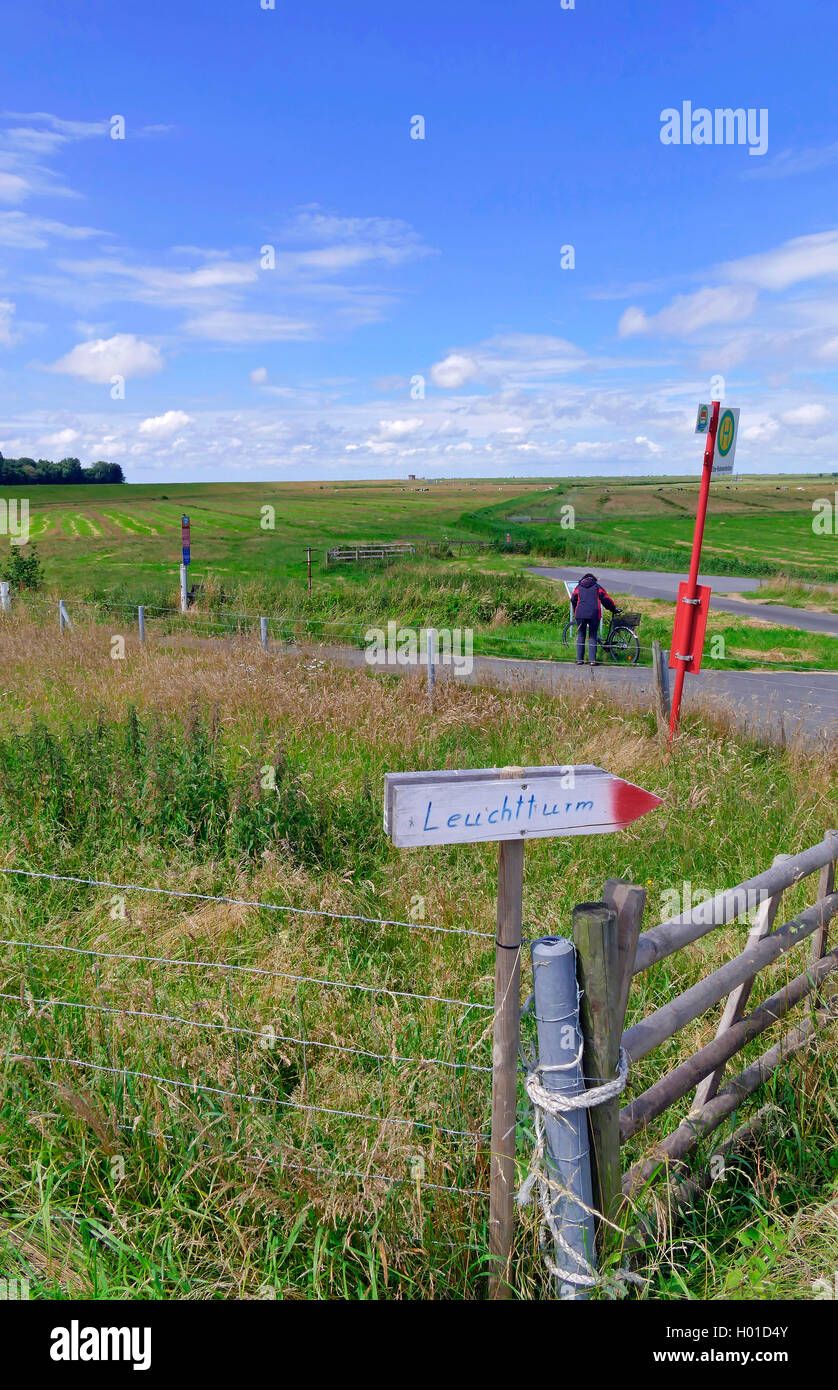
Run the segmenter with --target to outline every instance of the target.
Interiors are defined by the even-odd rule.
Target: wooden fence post
[[[668,653],[662,649],[659,639],[653,639],[652,646],[652,664],[653,670],[658,731],[664,733],[668,738],[668,733],[671,714],[671,702],[669,680]]]
[[[827,831],[824,837],[826,841],[832,841],[836,857],[821,867],[818,882],[818,894],[817,901],[821,902],[833,892],[835,887],[835,870],[838,857],[838,831],[833,829]],[[826,952],[828,937],[828,923],[823,923],[814,934],[811,951],[811,964],[816,964]]]
[[[619,967],[616,912],[603,901],[575,906],[572,915],[573,938],[576,945],[578,978],[581,992],[580,1022],[584,1043],[583,1068],[587,1085],[596,1086],[614,1078],[618,1070],[621,1027],[618,1023]],[[621,1178],[619,1148],[619,1097],[589,1109],[594,1205],[605,1219],[613,1222],[621,1201]],[[601,1244],[608,1228],[600,1221]]]
[[[499,842],[494,1012],[490,1181],[489,1244],[491,1260],[489,1298],[496,1300],[511,1298],[510,1274],[513,1228],[517,1115],[517,1077],[520,1031],[520,980],[524,843],[523,839]],[[502,777],[520,776],[521,768],[503,769]]]
[[[754,982],[755,976],[737,986],[728,997],[715,1036],[719,1037],[743,1017]],[[771,932],[780,905],[783,889],[764,899],[759,906],[754,923],[749,934],[749,943],[763,939]],[[697,1087],[690,1113],[697,1113],[717,1093],[724,1071],[724,1064],[707,1076]],[[783,853],[774,857],[772,867],[786,862],[792,857]]]
[[[617,923],[618,984],[616,1022],[620,1035],[624,1026],[631,981],[634,971],[637,943],[640,935],[646,899],[646,890],[623,879],[608,879],[604,885],[603,902],[616,913]]]

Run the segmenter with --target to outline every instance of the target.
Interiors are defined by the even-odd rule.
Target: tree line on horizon
[[[0,485],[22,485],[101,483],[125,483],[122,467],[116,463],[99,460],[85,469],[78,458],[69,457],[56,462],[41,459],[37,460],[27,457],[6,460],[0,452]]]

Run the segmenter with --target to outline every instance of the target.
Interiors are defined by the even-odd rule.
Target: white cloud
[[[17,341],[17,337],[13,330],[12,323],[12,318],[15,312],[15,304],[8,300],[0,300],[0,346],[11,346]]]
[[[661,446],[657,444],[646,436],[640,435],[635,438],[635,444],[645,446],[648,450],[650,454],[658,454],[662,452]]]
[[[39,442],[43,445],[50,446],[54,448],[61,448],[68,447],[81,437],[78,431],[69,427],[50,435],[43,436]]]
[[[626,337],[644,333],[650,331],[650,321],[646,314],[637,306],[629,306],[623,313],[618,323],[618,336]]]
[[[726,263],[720,269],[727,279],[771,290],[782,290],[802,282],[820,278],[835,278],[838,274],[838,230],[797,237],[772,250]]]
[[[165,364],[160,349],[130,334],[118,334],[108,339],[98,339],[79,344],[49,368],[52,372],[68,374],[96,384],[107,384],[115,374],[127,379],[151,375],[161,370]]]
[[[580,367],[589,360],[579,347],[564,339],[545,334],[509,333],[496,335],[467,349],[452,353],[431,367],[430,374],[434,384],[444,389],[457,389],[471,380],[485,384],[515,383],[522,386],[563,375]]]
[[[413,434],[422,426],[423,422],[418,416],[404,419],[383,420],[379,422],[379,433],[381,438],[388,439],[400,439]]]
[[[266,383],[268,378],[268,372],[266,367],[262,366],[251,371],[250,375],[250,379],[253,384],[260,385]]]
[[[778,434],[780,426],[777,420],[769,416],[750,425],[746,426],[742,429],[742,440],[750,443],[766,443],[772,441]]]
[[[30,185],[22,176],[6,172],[0,171],[0,201],[14,203],[22,201],[30,191]]]
[[[687,336],[712,325],[736,322],[751,316],[757,302],[757,291],[749,286],[704,288],[692,294],[676,296],[671,302],[656,314],[649,316],[633,305],[624,312],[618,325],[618,332],[621,337],[650,333],[676,337]]]
[[[192,417],[180,410],[170,410],[159,416],[147,418],[139,424],[139,433],[143,435],[158,439],[167,438],[176,433],[192,422]]]
[[[472,358],[457,353],[453,353],[431,367],[430,374],[433,384],[443,389],[457,389],[463,386],[466,382],[475,378],[478,373],[477,365]]]
[[[23,249],[41,249],[47,246],[50,237],[59,237],[67,239],[79,240],[104,234],[93,228],[82,226],[73,226],[57,221],[29,216],[19,211],[0,213],[0,245]]]
[[[780,419],[786,424],[805,429],[816,429],[827,422],[830,418],[830,412],[820,403],[805,403],[781,413]]]
[[[239,310],[217,310],[188,319],[183,328],[193,336],[231,343],[245,343],[300,340],[314,336],[311,324],[286,318],[282,316],[258,312]]]

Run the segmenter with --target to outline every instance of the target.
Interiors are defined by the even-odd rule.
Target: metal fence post
[[[59,629],[61,633],[67,630],[72,630],[72,623],[67,612],[64,600],[59,600]]]
[[[0,584],[0,611],[5,612],[9,612],[11,608],[10,589],[9,582],[3,580]]]
[[[260,628],[261,644],[264,651],[268,652],[268,620],[264,617],[260,617]]]
[[[187,568],[185,564],[181,564],[180,569],[180,597],[181,613],[185,614],[188,610]]]
[[[138,608],[138,623],[139,639],[140,643],[144,643],[146,634],[145,625],[145,611],[144,606],[140,605]]]
[[[427,693],[429,706],[433,709],[435,679],[436,641],[436,631],[432,628],[427,628],[426,634],[427,678]]]
[[[574,943],[564,938],[545,937],[531,943],[538,1050],[539,1078],[544,1089],[556,1094],[577,1095],[585,1090],[580,1054],[579,1010]],[[587,1274],[595,1259],[595,1236],[587,1113],[582,1108],[555,1117],[544,1113],[545,1167],[550,1194],[550,1209],[553,1225],[573,1254],[556,1242],[555,1262],[570,1273]],[[568,1281],[559,1283],[558,1292],[561,1300],[585,1300],[588,1295],[586,1288]]]

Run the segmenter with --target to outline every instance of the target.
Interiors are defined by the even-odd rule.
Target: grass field
[[[698,494],[698,481],[636,482],[599,480],[582,483],[569,482],[527,498],[525,507],[518,509],[518,530],[536,545],[563,545],[577,558],[584,550],[593,559],[627,561],[650,568],[688,569]],[[811,582],[838,579],[838,526],[832,535],[815,534],[813,503],[835,497],[835,478],[752,478],[731,482],[713,482],[702,554],[704,568],[710,572],[770,576],[789,574]],[[508,508],[496,502],[474,519],[486,528],[501,529]],[[560,525],[563,506],[573,506],[575,527],[568,531]]]
[[[529,483],[514,480],[435,482],[414,481],[374,483],[223,484],[47,487],[31,489],[31,532],[42,559],[48,591],[66,597],[177,608],[181,513],[187,511],[193,524],[190,581],[202,587],[195,612],[216,618],[234,612],[304,618],[337,634],[392,620],[418,625],[474,627],[476,649],[487,654],[566,658],[557,641],[568,612],[562,587],[521,574],[528,564],[557,557],[581,563],[617,561],[686,568],[698,485],[680,480]],[[762,573],[805,603],[807,579],[838,577],[838,539],[813,534],[811,501],[829,491],[830,479],[785,480],[714,484],[704,553],[706,566],[741,574]],[[835,669],[835,639],[740,618],[713,616],[709,634],[724,638],[723,654],[714,659],[707,643],[705,664],[727,670],[751,665]],[[417,556],[388,567],[325,566],[325,551],[336,544],[408,539],[418,543]],[[642,612],[642,661],[649,662],[652,638],[669,644],[674,609],[672,604],[640,604],[626,595],[622,605]],[[422,542],[451,542],[451,552],[430,560],[421,551]],[[495,548],[457,557],[458,541],[489,541]],[[306,593],[306,546],[313,548],[313,593]],[[531,553],[503,553],[507,533]],[[574,507],[575,528],[561,527],[562,508]],[[796,585],[779,577],[798,573]]]
[[[675,755],[668,760],[647,714],[615,710],[604,701],[443,685],[430,715],[422,684],[241,650],[184,652],[128,641],[125,660],[112,660],[99,626],[78,621],[70,643],[18,612],[4,628],[3,700],[0,704],[0,865],[388,920],[389,924],[288,915],[236,905],[1,876],[2,931],[6,944],[0,989],[7,1043],[0,1099],[0,1247],[7,1276],[29,1277],[35,1298],[468,1298],[482,1296],[486,1263],[486,1200],[429,1186],[486,1190],[486,1149],[447,1138],[438,1127],[481,1132],[489,1114],[487,1074],[446,1069],[441,1061],[486,1063],[489,1040],[481,1011],[391,995],[346,995],[289,977],[324,979],[486,1005],[491,999],[495,853],[490,845],[394,851],[381,830],[382,774],[399,768],[596,762],[659,793],[664,807],[617,837],[544,841],[527,847],[524,934],[567,933],[572,905],[598,897],[605,878],[618,873],[647,887],[647,925],[665,915],[665,896],[689,881],[696,894],[743,880],[779,853],[812,845],[838,818],[836,751],[760,748],[732,736],[726,726],[689,718]],[[650,1299],[811,1298],[814,1279],[830,1278],[838,1260],[834,1036],[787,1066],[754,1104],[773,1104],[773,1122],[757,1147],[733,1160],[682,1227],[658,1240],[643,1267]],[[748,923],[726,927],[653,968],[632,991],[632,1022],[741,948]],[[522,1298],[546,1295],[532,1211],[522,1212],[516,1241],[515,1284]],[[632,1070],[636,1090],[713,1035],[716,1010]],[[758,998],[800,969],[799,950],[759,978]],[[416,1118],[432,1128],[416,1131],[352,1119],[354,1113]],[[518,1132],[522,1174],[533,1143],[526,1116]],[[783,903],[789,915],[809,900],[811,880]],[[488,933],[489,939],[424,931],[423,924]],[[385,1173],[400,1182],[325,1176],[326,1172]],[[257,975],[206,968],[219,962],[283,975]],[[631,1142],[629,1163],[662,1131]],[[37,950],[50,943],[103,957]],[[261,1046],[268,1025],[281,1037],[275,1048]],[[344,1115],[282,1107],[313,1103]],[[336,1053],[332,1046],[363,1048],[374,1056]]]

